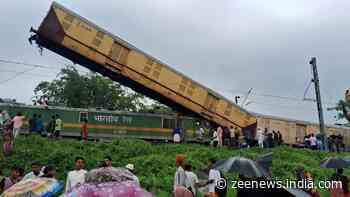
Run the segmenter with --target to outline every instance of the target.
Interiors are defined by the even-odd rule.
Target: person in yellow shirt
[[[54,135],[57,140],[60,136],[60,133],[63,127],[63,125],[62,121],[59,116],[60,115],[56,114],[55,126],[55,130]]]

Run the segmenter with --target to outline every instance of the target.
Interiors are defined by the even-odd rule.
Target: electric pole
[[[313,80],[315,87],[316,98],[318,111],[319,120],[320,128],[320,133],[322,134],[323,138],[323,145],[326,146],[326,138],[324,121],[322,105],[321,100],[320,87],[318,73],[317,69],[316,58],[314,57],[312,57],[311,61],[308,63],[311,65],[313,73]]]

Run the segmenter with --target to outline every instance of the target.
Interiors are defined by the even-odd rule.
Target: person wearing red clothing
[[[81,129],[81,139],[83,140],[87,140],[88,138],[88,122],[86,118],[83,122]]]

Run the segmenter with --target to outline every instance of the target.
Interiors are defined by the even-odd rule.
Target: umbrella
[[[350,165],[343,159],[339,157],[329,157],[322,160],[321,165],[321,167],[326,168],[335,168],[339,169],[341,168],[345,168]]]
[[[86,176],[86,182],[102,183],[103,182],[115,182],[132,181],[134,180],[133,175],[131,172],[124,168],[104,167],[102,168],[94,169],[88,172]]]
[[[350,156],[346,156],[348,157],[344,157],[343,160],[345,160],[350,166]]]
[[[256,162],[266,170],[268,171],[269,168],[272,164],[273,156],[273,152],[269,152],[269,153],[264,154],[260,156],[256,159]]]
[[[140,187],[139,186],[136,182],[130,181],[127,181],[119,183],[117,182],[93,183],[85,183],[60,196],[61,197],[111,197],[109,196],[118,197],[154,197],[154,195],[146,191]]]
[[[5,191],[1,196],[2,197],[49,197],[56,193],[60,190],[62,186],[56,179],[50,178],[36,178],[32,179],[28,179],[17,183]]]
[[[224,171],[225,172],[238,172],[238,173],[248,177],[269,177],[269,176],[268,172],[264,169],[256,162],[250,159],[238,156],[234,156],[236,157],[231,157],[227,159],[218,161],[218,162],[213,165],[213,168]]]

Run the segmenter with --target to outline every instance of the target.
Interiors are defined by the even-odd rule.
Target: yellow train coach
[[[266,128],[270,131],[274,130],[275,131],[280,131],[283,137],[284,142],[288,144],[297,144],[302,143],[305,136],[312,133],[316,134],[320,133],[319,124],[305,121],[289,119],[273,116],[264,115],[260,114],[255,114],[257,118],[258,122],[258,128],[264,129]],[[344,143],[348,145],[350,144],[350,128],[332,125],[326,125],[326,135],[328,136],[334,134],[336,135],[341,134],[344,138]]]
[[[83,66],[100,73],[133,89],[172,107],[177,110],[187,114],[191,113],[222,126],[229,126],[234,125],[243,129],[248,128],[254,129],[257,121],[256,117],[222,96],[210,89],[196,82],[149,55],[145,53],[118,37],[106,31],[84,18],[56,3],[53,3],[47,15],[37,30],[32,31],[36,34],[31,37],[31,40],[35,40],[38,44],[63,56]]]

